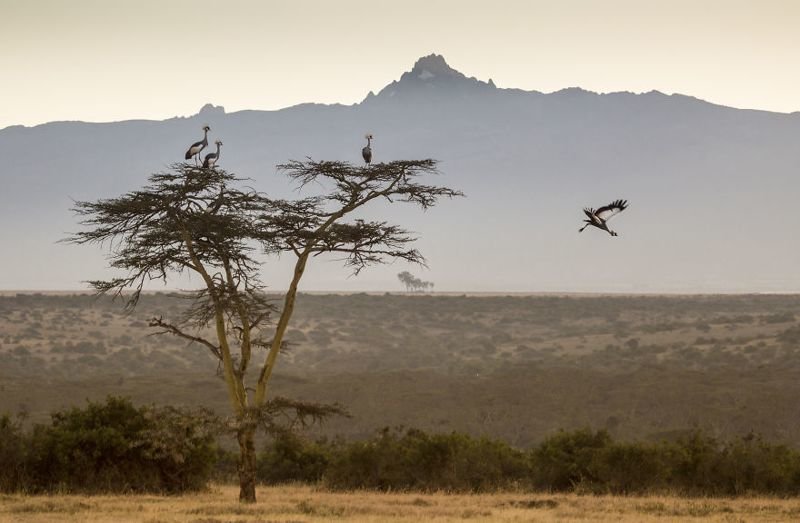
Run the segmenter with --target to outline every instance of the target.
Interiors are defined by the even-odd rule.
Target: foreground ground
[[[335,520],[339,522],[496,521],[500,522],[597,521],[632,522],[701,520],[708,521],[797,521],[800,516],[800,501],[769,498],[723,499],[694,499],[660,496],[638,497],[590,496],[515,493],[478,495],[423,494],[415,493],[331,493],[304,486],[264,487],[258,490],[259,503],[254,506],[242,506],[235,501],[238,491],[235,486],[216,486],[206,493],[176,497],[140,496],[42,496],[0,495],[0,522],[165,522],[219,523],[238,522],[287,523]]]

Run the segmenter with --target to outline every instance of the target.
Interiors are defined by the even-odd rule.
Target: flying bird
[[[190,147],[185,154],[185,159],[189,160],[193,157],[195,157],[196,164],[199,157],[200,152],[208,145],[207,134],[210,129],[211,128],[207,125],[203,127],[204,132],[204,136],[203,140],[193,143]]]
[[[371,134],[366,134],[365,137],[368,142],[366,146],[362,149],[362,156],[366,164],[369,165],[371,164],[372,155],[371,144],[371,140],[374,136]]]
[[[594,226],[609,233],[612,236],[618,236],[616,232],[609,229],[607,225],[607,221],[614,216],[626,209],[628,205],[627,200],[620,199],[613,202],[596,210],[591,208],[585,208],[584,212],[588,218],[583,221],[587,223],[578,231],[581,232],[590,225]]]
[[[223,144],[221,140],[216,140],[215,143],[217,145],[217,149],[215,153],[210,153],[206,155],[203,164],[203,168],[214,168],[216,163],[220,156],[220,149]]]

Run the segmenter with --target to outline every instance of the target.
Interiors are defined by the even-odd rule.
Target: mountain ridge
[[[689,99],[713,106],[737,110],[753,111],[787,115],[800,115],[800,110],[792,112],[778,112],[755,108],[739,108],[717,103],[683,93],[668,94],[656,89],[640,92],[626,90],[605,92],[592,91],[578,86],[571,86],[548,92],[510,87],[497,87],[491,78],[485,82],[469,76],[450,66],[442,55],[432,53],[416,60],[411,70],[403,72],[398,80],[394,80],[385,86],[376,94],[371,90],[361,101],[352,104],[311,102],[304,102],[276,109],[242,109],[228,113],[223,106],[208,101],[196,113],[182,116],[177,115],[161,119],[145,119],[137,118],[109,121],[57,120],[29,126],[16,124],[0,129],[2,131],[22,128],[30,129],[52,124],[67,123],[83,123],[100,124],[143,121],[148,122],[164,122],[175,119],[185,119],[211,115],[232,115],[245,112],[273,113],[304,106],[327,107],[352,107],[374,102],[375,99],[393,98],[392,91],[412,85],[412,89],[419,89],[420,85],[429,86],[434,85],[442,77],[460,82],[462,87],[466,86],[484,94],[494,91],[527,95],[560,96],[575,94],[601,96],[617,96],[621,95],[642,96],[658,95]],[[432,77],[420,78],[425,72],[432,73]],[[454,95],[450,93],[440,93],[444,96]]]

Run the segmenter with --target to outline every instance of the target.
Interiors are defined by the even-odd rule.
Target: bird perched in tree
[[[220,149],[223,144],[221,140],[216,140],[215,143],[217,145],[217,149],[215,153],[210,153],[206,155],[203,164],[203,168],[214,168],[216,163],[219,159],[220,155]]]
[[[371,144],[371,140],[374,136],[371,134],[366,134],[365,137],[368,142],[366,146],[362,149],[362,156],[366,164],[369,165],[371,164],[372,155]]]
[[[193,143],[190,147],[185,154],[185,159],[189,160],[194,156],[196,162],[198,161],[200,152],[208,145],[207,134],[210,129],[211,128],[207,125],[203,127],[204,132],[204,136],[203,140]]]
[[[602,207],[596,210],[589,208],[584,209],[584,212],[588,218],[583,221],[587,223],[578,231],[581,232],[590,225],[594,226],[607,232],[612,236],[618,236],[616,232],[609,229],[606,222],[612,217],[626,209],[628,205],[626,200],[616,200],[610,204]]]

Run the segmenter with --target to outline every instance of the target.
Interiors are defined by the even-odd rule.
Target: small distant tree
[[[426,291],[430,288],[432,290],[434,286],[433,282],[424,281],[414,276],[409,271],[403,271],[397,275],[402,284],[406,287],[406,292],[422,291]]]
[[[289,414],[293,424],[305,425],[345,411],[335,405],[318,405],[269,396],[269,385],[278,357],[285,345],[285,336],[295,305],[298,287],[310,258],[327,253],[341,254],[345,265],[356,274],[369,265],[395,259],[424,264],[424,257],[409,245],[415,240],[404,228],[381,221],[345,220],[370,202],[408,202],[425,209],[436,204],[439,198],[459,196],[460,192],[444,187],[422,184],[419,178],[437,173],[435,160],[402,161],[358,167],[342,162],[318,162],[308,159],[278,166],[300,189],[321,188],[320,193],[293,200],[275,199],[241,185],[244,180],[220,169],[204,169],[188,164],[176,164],[167,172],[151,175],[149,186],[116,198],[75,204],[85,229],[66,240],[78,244],[108,244],[110,267],[126,272],[123,277],[89,282],[98,293],[124,297],[130,310],[137,304],[146,281],[168,281],[186,271],[199,276],[203,285],[188,296],[190,306],[180,317],[151,319],[150,326],[205,347],[219,363],[233,414],[230,425],[239,443],[240,502],[255,502],[256,460],[254,437],[258,427],[275,432],[276,420]],[[260,251],[269,255],[292,254],[296,257],[292,277],[280,309],[266,298],[259,277],[260,264],[253,255]],[[255,356],[258,360],[255,376],[248,372]],[[210,326],[213,337],[202,335]]]

